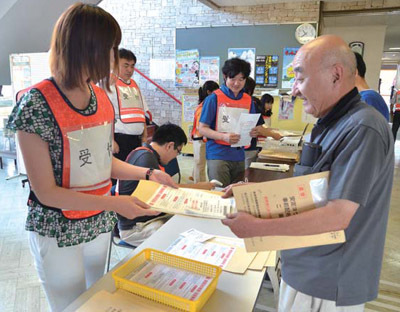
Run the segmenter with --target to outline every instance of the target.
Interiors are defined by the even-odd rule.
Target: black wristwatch
[[[155,169],[151,168],[146,171],[146,175],[145,176],[146,180],[149,180],[151,175],[152,175],[154,170]]]

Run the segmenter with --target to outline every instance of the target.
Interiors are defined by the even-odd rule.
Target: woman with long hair
[[[29,233],[30,248],[40,280],[52,311],[61,311],[103,275],[111,232],[117,220],[115,212],[129,218],[145,215],[156,215],[147,204],[131,196],[110,197],[111,178],[135,180],[148,179],[175,186],[171,178],[161,171],[132,166],[112,157],[112,146],[114,111],[105,91],[94,84],[101,83],[109,90],[110,69],[118,65],[118,48],[121,38],[121,31],[117,22],[109,13],[94,5],[76,3],[67,9],[56,23],[51,41],[50,58],[51,77],[31,87],[18,102],[10,117],[8,127],[16,131],[31,187],[26,228]]]

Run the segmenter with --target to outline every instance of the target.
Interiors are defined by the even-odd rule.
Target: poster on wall
[[[191,134],[193,128],[194,112],[197,107],[198,103],[198,95],[196,89],[185,89],[185,93],[183,94],[181,99],[182,101],[182,116],[181,127],[184,131],[188,139],[188,143],[183,147],[182,152],[186,154],[193,154],[193,147],[192,143]]]
[[[175,59],[155,59],[151,58],[150,61],[150,78],[154,80],[154,79],[167,80],[174,80],[175,78]]]
[[[14,94],[19,91],[28,87],[32,85],[31,74],[31,70],[30,57],[26,55],[22,55],[14,54],[16,55],[11,55],[10,60],[12,81],[13,83]]]
[[[18,91],[22,90],[51,76],[48,61],[49,54],[46,52],[44,53],[33,53],[15,54],[11,54],[9,58],[10,65],[12,92],[15,95]],[[18,174],[26,174],[26,170],[18,142],[16,138],[16,150]]]
[[[299,47],[295,47],[297,48],[284,48],[283,55],[282,76],[282,84],[281,88],[285,89],[286,88],[291,89],[294,83],[295,74],[294,73],[293,69],[292,64],[294,57],[299,49]]]
[[[302,115],[302,122],[305,123],[315,124],[316,123],[318,119],[313,116],[312,115],[305,112],[304,108],[303,106]]]
[[[195,94],[196,90],[191,91],[193,92],[183,94],[182,96],[183,114],[183,121],[186,122],[193,122],[194,118],[194,113],[196,108],[198,104],[198,94]]]
[[[393,84],[397,90],[400,90],[400,64],[397,65],[397,70],[396,75],[394,79]]]
[[[219,74],[220,58],[217,56],[213,57],[201,57],[200,60],[200,85],[202,86],[206,81],[211,80],[216,82],[219,83]]]
[[[279,55],[258,55],[255,62],[256,66],[255,67],[255,77],[256,85],[268,88],[277,88],[278,82],[278,65]]]
[[[251,67],[251,70],[250,77],[255,78],[255,59],[256,49],[254,48],[229,48],[228,51],[228,59],[234,58],[237,57],[246,61],[250,63]]]
[[[200,65],[199,54],[199,49],[192,49],[190,50],[177,50],[176,53],[175,81],[175,86],[180,87],[199,88],[199,69]]]
[[[294,107],[294,103],[289,96],[283,96],[280,98],[279,109],[279,113],[278,118],[281,120],[292,120],[293,118]]]

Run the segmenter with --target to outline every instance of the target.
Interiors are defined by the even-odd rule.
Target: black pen
[[[264,164],[264,166],[271,167],[280,167],[280,165],[278,164]]]

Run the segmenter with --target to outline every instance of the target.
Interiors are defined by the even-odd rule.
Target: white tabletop
[[[217,288],[202,310],[205,311],[234,311],[243,312],[252,311],[256,301],[263,279],[265,273],[265,269],[261,271],[253,271],[247,270],[245,274],[236,274],[223,271],[219,279]],[[142,244],[120,262],[118,266],[124,263],[135,254],[146,248],[154,248],[160,250],[164,250],[183,232],[189,229],[194,228],[205,233],[223,236],[235,237],[228,227],[222,225],[221,220],[216,220],[182,216],[175,216],[172,218],[162,227]],[[75,300],[65,311],[74,311],[78,308],[97,292],[101,290],[112,292],[116,290],[114,282],[111,276],[110,271],[97,282],[88,290]]]

